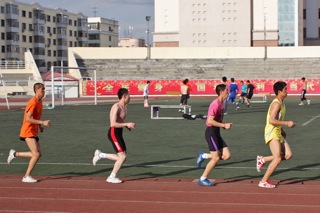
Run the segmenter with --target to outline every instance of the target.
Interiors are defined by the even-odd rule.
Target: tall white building
[[[320,16],[320,1],[316,0],[212,0],[155,0],[155,31],[153,34],[154,47],[185,47],[240,46],[288,46],[319,45],[320,24],[319,20]]]

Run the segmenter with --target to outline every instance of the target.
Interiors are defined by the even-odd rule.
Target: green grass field
[[[150,109],[143,108],[142,102],[133,102],[129,104],[127,121],[136,122],[136,128],[130,132],[125,130],[124,135],[128,152],[128,158],[118,177],[145,178],[177,177],[198,178],[204,169],[195,169],[195,159],[198,151],[208,151],[204,136],[205,120],[150,120]],[[34,176],[40,175],[49,176],[108,176],[114,163],[106,159],[99,160],[97,167],[92,166],[92,159],[95,148],[105,152],[115,153],[107,137],[107,132],[109,124],[109,112],[111,104],[107,103],[94,106],[89,105],[57,107],[53,110],[43,110],[42,119],[48,119],[52,120],[52,126],[39,135],[42,147],[43,155],[33,173]],[[267,103],[256,103],[250,108],[242,105],[240,111],[236,111],[233,105],[228,104],[228,113],[223,121],[233,123],[233,128],[229,130],[222,130],[222,135],[228,145],[232,155],[230,161],[220,161],[217,167],[209,177],[212,178],[241,180],[246,179],[260,179],[265,170],[260,174],[255,171],[256,155],[270,155],[270,149],[264,142],[263,134],[267,110],[270,103],[269,99]],[[311,105],[298,106],[299,98],[286,98],[287,111],[286,120],[294,120],[298,125],[291,129],[285,127],[287,134],[287,139],[293,151],[293,158],[289,161],[282,163],[271,179],[284,180],[320,180],[320,162],[318,157],[320,132],[318,128],[320,124],[319,99],[311,98]],[[20,158],[14,159],[11,165],[5,164],[10,147],[20,152],[28,150],[24,142],[19,140],[19,133],[23,114],[23,110],[13,110],[9,111],[0,111],[0,129],[1,133],[0,156],[0,174],[24,174],[28,160]],[[213,98],[191,98],[192,114],[207,114],[207,109]],[[150,104],[178,104],[178,99],[149,100]],[[160,117],[164,113],[174,116],[181,116],[176,109],[160,112]]]

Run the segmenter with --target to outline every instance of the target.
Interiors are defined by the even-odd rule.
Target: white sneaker
[[[311,101],[312,100],[307,100],[307,104],[310,105]]]
[[[99,154],[102,152],[100,150],[96,150],[94,154],[94,156],[92,161],[94,166],[96,166],[96,164],[101,158],[100,159]]]
[[[299,105],[301,106],[305,104],[301,103]]]
[[[13,159],[17,157],[14,156],[14,154],[16,151],[12,149],[9,151],[8,159],[7,157],[7,163],[10,164]]]
[[[106,182],[111,183],[122,183],[122,180],[121,180],[116,177],[111,177],[109,176],[106,181]]]
[[[22,182],[27,183],[36,183],[38,180],[35,179],[30,176],[25,176],[27,177],[23,177]]]

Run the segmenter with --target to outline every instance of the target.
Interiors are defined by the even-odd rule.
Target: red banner
[[[97,95],[116,95],[119,88],[125,88],[129,89],[131,95],[142,95],[144,87],[146,84],[146,80],[97,80]],[[149,89],[149,95],[164,95],[171,91],[175,91],[179,92],[183,80],[150,80],[151,82]],[[195,94],[199,95],[204,94],[216,94],[214,89],[217,85],[221,83],[221,80],[189,80],[192,89],[191,94]],[[268,93],[273,94],[273,84],[280,80],[270,79],[254,79],[249,81],[255,86],[254,93]],[[288,79],[283,81],[287,82],[288,94],[300,94],[301,92],[302,84],[301,79]],[[307,94],[320,94],[320,79],[307,79]],[[88,81],[83,81],[83,95],[94,95],[94,81],[90,80]],[[236,81],[241,91],[240,84],[240,80]]]

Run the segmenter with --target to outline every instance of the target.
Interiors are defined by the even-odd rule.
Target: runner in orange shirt
[[[43,120],[45,121],[40,120],[42,113],[42,99],[45,93],[45,86],[41,83],[35,83],[34,88],[35,96],[29,100],[24,113],[23,123],[21,128],[20,135],[20,140],[25,141],[27,144],[30,150],[29,152],[16,152],[15,150],[11,149],[6,163],[10,164],[13,159],[17,157],[21,157],[30,158],[29,164],[26,172],[24,177],[21,182],[34,183],[38,181],[30,176],[31,173],[40,157],[41,157],[41,153],[40,144],[38,136],[38,129],[40,129],[40,132],[43,132],[43,126],[47,126],[49,127],[51,123],[50,120]]]

